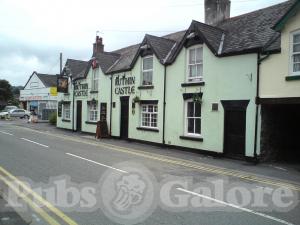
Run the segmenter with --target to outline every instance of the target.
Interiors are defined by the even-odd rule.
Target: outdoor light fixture
[[[190,33],[187,37],[187,39],[190,39],[195,37],[195,33],[194,32]]]
[[[140,47],[142,49],[148,49],[149,47],[150,46],[146,44]]]
[[[94,97],[91,101],[92,104],[95,105],[97,101],[96,101]]]

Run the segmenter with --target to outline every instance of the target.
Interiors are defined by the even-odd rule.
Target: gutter
[[[260,162],[259,161],[257,153],[257,148],[258,130],[258,122],[259,104],[260,104],[259,100],[260,92],[259,94],[260,84],[260,66],[263,61],[267,59],[270,55],[269,52],[266,56],[262,57],[261,56],[259,51],[257,54],[257,79],[256,92],[255,105],[256,103],[255,121],[255,129],[254,146],[254,162],[256,163]]]
[[[72,112],[72,131],[75,132],[74,127],[74,121],[75,107],[75,103],[74,105],[75,101],[74,91],[74,87],[75,79],[73,82],[73,77],[71,77],[71,84],[73,85],[72,88],[73,92],[72,97],[72,109],[73,107]]]
[[[111,91],[110,96],[110,137],[112,133],[112,131],[111,133],[112,125],[112,79],[113,81],[112,77],[113,79],[113,74],[111,74],[110,77],[111,82],[110,89],[110,93]]]

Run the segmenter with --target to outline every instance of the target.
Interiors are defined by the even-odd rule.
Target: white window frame
[[[196,102],[192,99],[188,99],[190,100],[186,100],[184,105],[185,109],[184,119],[185,123],[184,121],[184,126],[185,132],[184,130],[185,136],[200,137],[201,137],[202,129],[201,130],[202,124],[202,110],[201,112],[202,107],[201,103],[197,103],[200,104],[200,117],[195,117],[195,115],[193,117],[188,117],[188,103],[193,102],[195,104]],[[192,133],[189,133],[188,130],[188,120],[189,118],[193,118],[195,119],[199,118],[200,120],[200,134],[194,133],[196,132]],[[195,130],[195,124],[194,126],[194,132]],[[195,110],[194,109],[194,114],[195,114]]]
[[[63,119],[66,120],[70,120],[71,118],[71,104],[69,103],[64,103],[63,106]],[[66,107],[67,106],[69,107]]]
[[[93,69],[92,72],[92,80],[91,78],[92,83],[91,87],[91,91],[98,91],[99,83],[99,70],[97,69]]]
[[[187,48],[186,63],[187,61],[186,72],[186,81],[189,83],[198,82],[203,80],[203,60],[203,45],[197,45]],[[190,51],[198,49],[198,48],[202,48],[202,62],[198,63],[197,62],[194,64],[190,64]],[[191,66],[195,65],[193,66],[202,65],[202,76],[192,77],[190,77],[190,66]],[[196,59],[195,60],[196,62]]]
[[[146,128],[157,129],[158,127],[158,104],[141,104],[140,113],[141,127]],[[149,125],[144,125],[143,123],[144,119],[144,115],[145,115],[148,114],[149,116]],[[154,114],[156,118],[156,126],[152,126],[152,121],[151,123],[153,116],[154,118]],[[153,112],[149,112],[149,106],[152,106],[153,108]],[[142,110],[145,108],[143,107],[146,107],[146,111]],[[155,108],[157,109],[155,113]]]
[[[92,104],[93,103],[89,103],[88,106],[88,121],[91,122],[97,122],[98,120],[98,103]]]
[[[293,49],[294,44],[300,44],[300,42],[298,43],[294,43],[294,35],[298,35],[300,34],[300,30],[295,30],[297,31],[291,32],[290,39],[290,74],[291,76],[295,76],[300,75],[300,71],[295,72],[293,71],[294,63],[294,58],[293,60],[294,55],[300,54],[300,52],[294,52]]]
[[[148,56],[142,57],[142,74],[141,85],[144,86],[151,86],[153,85],[153,81],[154,67],[154,57],[155,56],[152,55]],[[146,73],[147,72],[152,72],[152,79],[151,84],[144,84],[144,73]],[[146,59],[150,59],[148,58],[152,58],[152,69],[148,69],[144,70],[144,60]]]

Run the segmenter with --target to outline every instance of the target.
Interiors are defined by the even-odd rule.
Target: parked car
[[[22,109],[13,109],[9,111],[10,118],[11,117],[15,117],[24,118],[28,119],[29,118],[31,113],[29,111]]]
[[[8,112],[13,109],[19,109],[17,108],[19,107],[15,106],[9,105],[11,106],[6,106],[3,111],[7,111]]]
[[[4,110],[0,112],[0,119],[3,119],[8,118],[9,114],[9,112],[5,110]]]

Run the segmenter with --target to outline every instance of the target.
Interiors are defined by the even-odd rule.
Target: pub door
[[[82,101],[77,101],[76,117],[76,131],[81,131],[82,127]]]
[[[249,101],[240,100],[242,101],[226,101],[222,102],[224,109],[224,154],[230,157],[237,158],[241,158],[245,157],[245,153],[246,147],[245,148],[246,136],[246,109]]]
[[[129,113],[129,96],[124,96],[126,97],[120,97],[121,107],[121,115],[120,132],[120,138],[123,139],[127,139],[128,137],[128,133]]]

